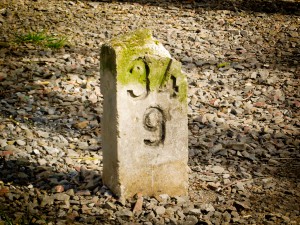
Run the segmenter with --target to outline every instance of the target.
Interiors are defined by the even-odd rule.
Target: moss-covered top
[[[112,39],[108,46],[114,50],[116,54],[117,80],[120,85],[136,84],[143,87],[147,92],[158,91],[169,91],[171,96],[178,97],[180,101],[186,100],[187,94],[187,83],[185,77],[181,72],[181,64],[172,58],[168,52],[158,41],[153,38],[150,30],[143,29]]]

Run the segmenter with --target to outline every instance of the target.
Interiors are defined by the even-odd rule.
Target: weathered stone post
[[[141,30],[120,37],[101,47],[101,90],[104,96],[102,126],[103,166],[103,182],[118,196],[122,198],[128,198],[140,192],[144,195],[152,196],[165,193],[171,196],[182,195],[187,195],[188,187],[188,138],[187,115],[187,83],[186,78],[181,71],[181,64],[172,58],[166,49],[156,40],[152,36],[150,30]]]

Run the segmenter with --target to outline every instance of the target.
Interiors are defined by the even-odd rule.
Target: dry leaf
[[[79,129],[83,129],[87,127],[89,123],[89,121],[83,121],[81,122],[80,122],[74,125],[75,128]]]
[[[138,193],[137,196],[138,197],[134,207],[133,212],[137,212],[142,211],[143,202],[143,198],[141,193]]]
[[[64,191],[64,186],[60,185],[58,185],[54,187],[55,192],[60,193]]]
[[[11,155],[15,152],[11,151],[7,150],[8,151],[0,151],[0,157],[3,157],[9,155]]]
[[[264,102],[257,102],[253,104],[253,106],[258,107],[265,107],[266,105],[266,103]]]
[[[5,187],[1,188],[0,189],[0,196],[3,196],[9,192],[9,188]]]

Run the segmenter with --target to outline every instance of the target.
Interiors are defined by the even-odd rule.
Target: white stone
[[[155,214],[157,215],[161,215],[165,213],[166,209],[162,206],[156,206],[154,209]]]
[[[182,74],[180,63],[173,59],[163,46],[153,39],[149,31],[144,30],[118,38],[101,47],[101,90],[104,98],[102,126],[103,130],[102,138],[103,154],[103,182],[117,195],[122,198],[131,197],[138,193],[150,196],[156,196],[164,193],[170,196],[187,195],[188,187],[188,172],[187,168],[188,154],[187,100],[187,84],[186,77]]]
[[[40,151],[37,149],[33,149],[33,153],[36,155],[40,155]]]
[[[47,153],[51,155],[55,155],[59,153],[61,151],[57,148],[56,148],[48,146],[43,146],[43,147],[47,152]]]
[[[214,172],[214,173],[219,174],[223,173],[225,169],[223,167],[219,166],[215,166],[210,169]]]
[[[7,140],[6,139],[2,139],[1,141],[0,139],[0,147],[4,147],[7,146]]]
[[[16,142],[19,146],[23,146],[26,145],[26,142],[22,140],[17,140]]]

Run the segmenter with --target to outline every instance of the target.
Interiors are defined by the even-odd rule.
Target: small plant
[[[26,34],[16,35],[16,42],[19,43],[27,43],[25,42],[34,43],[38,43],[36,44],[40,43],[48,38],[48,36],[43,32],[30,32]]]
[[[31,43],[47,47],[52,48],[58,49],[64,47],[67,43],[67,37],[56,37],[53,35],[48,35],[43,31],[39,32],[30,32],[25,34],[15,35],[15,42],[19,44],[22,43]]]
[[[50,47],[48,48],[53,48],[58,49],[64,47],[67,43],[67,37],[60,37],[58,38],[51,38],[47,39],[47,43],[46,41],[45,46]]]
[[[0,212],[0,222],[3,221],[4,223],[4,225],[13,225],[14,224],[12,219],[7,216],[6,214],[1,211]]]
[[[45,224],[47,223],[43,222],[39,216],[32,216],[28,214],[29,213],[23,215],[19,220],[15,221],[12,220],[7,214],[2,211],[0,211],[0,220],[0,224],[7,225],[38,225]],[[5,222],[3,223],[1,223],[1,222]]]

